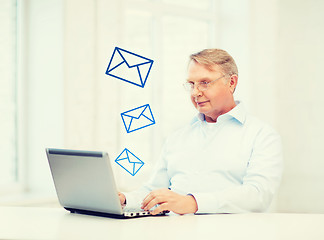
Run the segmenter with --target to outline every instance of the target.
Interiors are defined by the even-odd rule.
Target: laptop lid
[[[123,211],[120,202],[109,158],[108,153],[104,152],[73,150],[47,148],[46,151],[55,187],[60,204],[67,209],[76,209],[89,211],[123,215]]]

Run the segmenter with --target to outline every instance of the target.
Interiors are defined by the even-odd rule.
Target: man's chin
[[[207,113],[208,113],[208,109],[206,107],[202,106],[197,106],[196,108],[199,112],[200,113],[204,114]]]

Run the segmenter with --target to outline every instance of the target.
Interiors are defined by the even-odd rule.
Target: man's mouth
[[[202,101],[198,102],[198,101],[195,103],[199,106],[201,106],[210,101],[207,101],[209,100],[205,101]]]

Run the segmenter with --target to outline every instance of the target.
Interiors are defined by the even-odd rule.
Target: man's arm
[[[243,178],[243,183],[240,185],[231,187],[220,192],[198,193],[191,193],[196,199],[198,207],[197,213],[229,213],[252,212],[262,212],[267,210],[271,203],[274,195],[279,187],[283,169],[282,148],[280,136],[273,130],[269,128],[266,128],[261,131],[257,137],[254,146],[253,152],[246,170],[246,174]]]

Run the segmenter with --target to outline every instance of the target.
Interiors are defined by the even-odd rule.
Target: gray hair
[[[212,70],[212,66],[216,65],[220,66],[224,72],[224,74],[233,75],[235,75],[234,74],[238,76],[238,71],[237,66],[234,60],[231,55],[228,54],[225,50],[219,49],[206,49],[196,53],[190,55],[190,60],[192,60],[199,64],[200,64],[206,67],[207,69]]]

